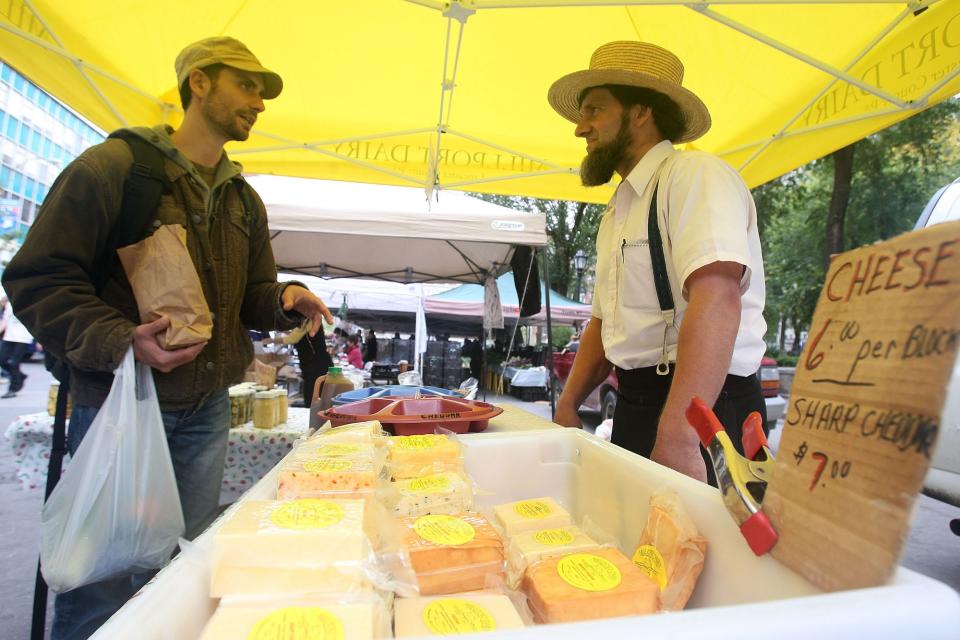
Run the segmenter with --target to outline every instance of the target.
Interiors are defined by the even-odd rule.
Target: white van
[[[924,486],[924,492],[931,496],[960,507],[960,358],[957,359],[948,389],[948,395],[942,416],[938,442]],[[938,223],[960,219],[960,177],[957,180],[939,190],[928,203],[917,222],[915,229],[920,229]]]

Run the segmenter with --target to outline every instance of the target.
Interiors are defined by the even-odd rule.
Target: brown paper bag
[[[212,319],[200,281],[186,246],[186,230],[179,224],[161,226],[149,237],[136,244],[117,249],[118,254],[137,301],[141,322],[148,323],[164,316],[170,318],[170,325],[165,333],[159,336],[160,345],[166,349],[180,348],[209,340],[212,332]]]

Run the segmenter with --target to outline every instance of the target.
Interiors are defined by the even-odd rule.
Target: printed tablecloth
[[[291,407],[288,412],[288,422],[271,429],[256,429],[249,423],[241,427],[231,429],[228,444],[220,502],[232,502],[274,467],[292,448],[294,442],[307,433],[309,409]],[[15,476],[25,490],[43,489],[45,485],[52,439],[53,418],[44,412],[19,416],[7,429],[5,435],[14,450]]]

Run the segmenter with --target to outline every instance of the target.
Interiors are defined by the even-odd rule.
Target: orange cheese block
[[[353,457],[318,457],[310,459],[299,459],[292,457],[282,462],[278,472],[277,499],[320,498],[372,498],[379,480],[377,464],[373,460]]]
[[[527,596],[535,621],[542,623],[556,623],[655,613],[659,607],[659,587],[624,555],[615,549],[606,548],[545,559],[529,567],[522,583],[522,589]]]
[[[682,610],[691,596],[703,569],[708,541],[701,535],[676,494],[670,491],[660,491],[651,498],[648,519],[632,561],[658,583],[661,590],[661,605],[663,610],[672,611]]]
[[[504,552],[502,540],[490,523],[480,513],[466,512],[453,515],[428,515],[417,518],[404,518],[399,520],[403,547],[409,554],[421,595],[443,594],[482,589],[486,586],[488,576],[504,577]]]

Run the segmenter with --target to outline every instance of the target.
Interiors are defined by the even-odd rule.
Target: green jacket
[[[140,314],[120,262],[98,295],[90,278],[108,244],[108,235],[120,212],[124,184],[134,162],[129,146],[121,140],[110,139],[85,151],[64,170],[51,189],[23,245],[3,272],[2,283],[16,315],[45,348],[71,365],[71,393],[76,404],[99,407],[110,389],[113,370],[118,367],[130,343]],[[236,187],[230,181],[240,174],[240,166],[222,155],[213,188],[209,189],[194,167],[172,144],[169,129],[162,127],[132,129],[167,154],[165,170],[173,188],[162,195],[152,225],[181,224],[187,229],[187,245],[213,317],[212,338],[195,360],[168,373],[153,371],[162,411],[188,408],[203,398],[240,380],[254,353],[245,329],[292,329],[300,318],[283,313],[279,297],[288,283],[278,284],[264,207],[258,197],[254,220],[249,218]]]

